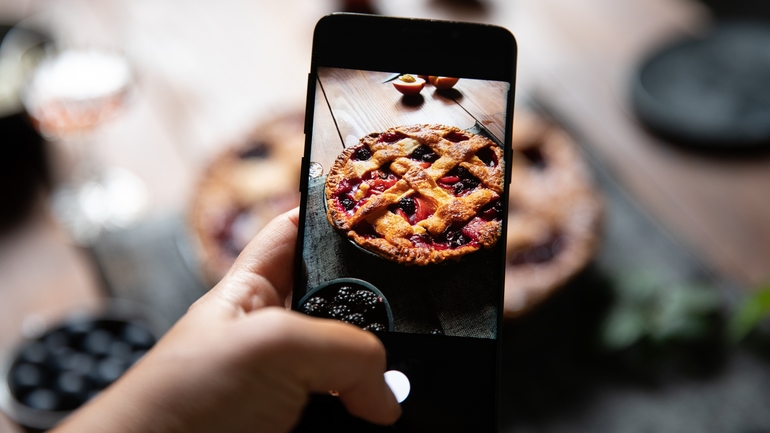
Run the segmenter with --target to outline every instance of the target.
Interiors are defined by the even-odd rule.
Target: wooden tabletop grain
[[[507,83],[465,79],[460,80],[452,90],[441,91],[427,85],[419,95],[404,96],[389,82],[385,82],[393,73],[324,68],[320,71],[316,88],[316,99],[315,110],[317,118],[314,123],[313,136],[316,141],[325,145],[315,145],[311,160],[320,163],[327,171],[344,147],[358,144],[360,139],[371,133],[380,132],[395,126],[429,123],[443,124],[468,129],[480,121],[501,142],[505,126],[505,107],[508,87]]]
[[[418,0],[374,1],[381,13],[389,15],[476,21],[502,25],[515,33],[519,44],[518,101],[534,100],[561,122],[657,224],[706,263],[715,274],[750,289],[770,279],[770,156],[736,157],[708,154],[673,146],[646,131],[634,117],[628,98],[630,80],[642,57],[673,38],[701,33],[713,25],[709,13],[694,0],[583,0],[489,0],[474,2]],[[303,107],[313,26],[320,17],[335,10],[339,2],[310,0],[228,0],[220,2],[163,0],[0,0],[0,16],[6,21],[18,20],[52,7],[61,8],[54,21],[57,32],[75,41],[105,41],[125,47],[137,74],[137,90],[129,111],[104,132],[97,153],[101,163],[123,166],[137,173],[151,188],[150,220],[184,213],[197,178],[208,160],[272,111]],[[77,249],[62,242],[45,218],[38,218],[0,243],[0,350],[8,348],[21,332],[23,322],[33,313],[60,314],[72,303],[99,296],[88,262]],[[461,106],[473,114],[476,107],[491,107],[495,104],[465,96],[460,101],[423,92],[424,101],[414,112],[400,111],[396,120],[377,110],[364,114],[350,108],[346,95],[335,89],[333,75],[320,79],[326,92],[338,92],[337,107],[316,109],[319,124],[337,121],[338,129],[324,128],[325,139],[343,142],[412,119],[408,116],[420,114],[420,123],[440,108]],[[371,98],[379,104],[398,104],[400,95],[375,82],[359,98]],[[472,117],[458,109],[455,113],[459,126],[473,123]],[[480,119],[494,132],[497,111],[491,109],[489,118]],[[8,429],[0,418],[0,431]]]

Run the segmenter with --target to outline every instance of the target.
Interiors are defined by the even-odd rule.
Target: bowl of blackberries
[[[375,332],[388,332],[393,331],[393,317],[391,309],[384,295],[373,285],[363,280],[352,278],[340,278],[325,283],[310,290],[299,302],[299,311],[314,317],[334,319],[357,326],[365,330]]]
[[[104,308],[77,311],[61,321],[40,331],[36,336],[24,340],[13,350],[4,355],[0,369],[4,381],[0,385],[0,408],[19,424],[36,429],[49,429],[114,382],[155,344],[165,327],[158,319],[147,314],[144,308],[128,303],[112,303]]]

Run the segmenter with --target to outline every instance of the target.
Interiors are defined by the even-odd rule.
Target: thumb
[[[299,213],[297,207],[275,218],[262,229],[247,245],[223,279],[210,291],[192,306],[213,302],[218,302],[232,308],[236,314],[243,314],[268,306],[284,306],[286,298],[291,292],[293,277],[293,267],[297,238],[297,232]]]

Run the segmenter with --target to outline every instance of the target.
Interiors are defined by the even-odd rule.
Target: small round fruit
[[[438,89],[447,89],[451,88],[456,85],[459,80],[458,78],[437,76],[430,76],[429,79],[430,83]]]
[[[414,95],[418,94],[422,90],[425,85],[425,79],[415,77],[407,74],[401,76],[397,79],[392,82],[395,88],[400,92],[405,95]]]

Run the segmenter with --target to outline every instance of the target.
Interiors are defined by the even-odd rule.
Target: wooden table
[[[393,74],[386,72],[371,73],[338,69],[323,69],[320,74],[315,93],[323,97],[316,98],[315,111],[318,118],[315,122],[313,133],[320,143],[338,142],[340,147],[318,146],[313,148],[326,153],[311,154],[311,160],[318,162],[328,170],[341,150],[352,145],[357,145],[360,139],[370,133],[383,131],[394,126],[428,123],[451,125],[464,129],[472,128],[478,122],[490,131],[500,142],[503,138],[507,89],[507,83],[462,79],[452,91],[442,92],[427,85],[420,94],[413,97],[405,97],[395,89],[391,83],[383,83]]]
[[[674,238],[682,242],[719,277],[731,280],[748,289],[770,279],[770,203],[766,192],[770,186],[770,159],[765,154],[744,159],[718,156],[675,148],[644,131],[629,109],[627,84],[641,56],[674,37],[699,33],[709,26],[709,13],[693,1],[655,0],[537,0],[487,0],[468,7],[459,2],[420,0],[393,0],[376,2],[383,14],[490,22],[510,28],[519,42],[518,102],[534,98],[577,137],[591,156],[613,174],[614,180]],[[98,150],[102,161],[133,169],[151,188],[150,222],[184,213],[197,177],[209,158],[272,111],[302,107],[309,65],[312,29],[318,18],[336,8],[333,1],[289,0],[278,2],[232,0],[217,2],[162,0],[26,0],[0,0],[0,15],[11,21],[51,6],[61,6],[66,13],[57,15],[59,28],[80,40],[106,40],[123,45],[135,64],[139,85],[132,108],[113,128],[104,132],[105,145]],[[0,242],[0,350],[8,348],[20,333],[28,313],[62,314],[71,304],[100,296],[88,261],[72,247],[62,243],[42,210],[26,227]],[[354,118],[341,140],[388,125],[365,122]],[[425,107],[445,102],[426,99]]]

